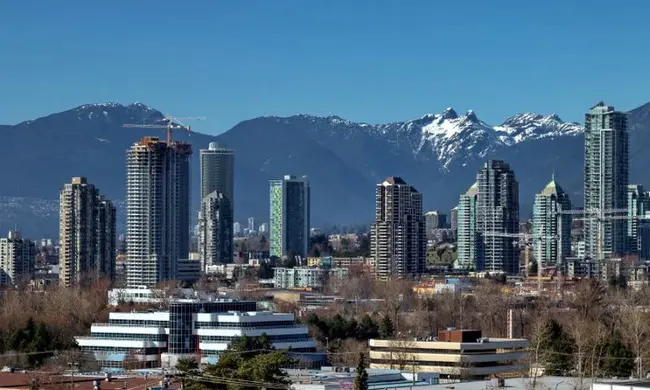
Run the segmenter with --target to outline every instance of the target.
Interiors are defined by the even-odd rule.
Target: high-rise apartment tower
[[[34,271],[35,258],[37,253],[35,245],[33,241],[27,239],[21,238],[19,233],[15,231],[10,231],[7,237],[0,238],[0,285],[5,286],[10,286],[15,285],[22,281],[30,281]]]
[[[585,209],[597,209],[604,213],[608,210],[627,209],[628,173],[628,147],[627,114],[617,111],[612,107],[600,102],[589,110],[585,116],[584,205]],[[586,257],[601,263],[611,254],[625,254],[627,247],[627,220],[621,219],[607,219],[598,222],[595,218],[588,218],[585,222],[585,239]]]
[[[190,180],[189,159],[192,153],[191,145],[183,142],[173,141],[169,143],[154,137],[144,137],[127,151],[127,231],[126,235],[127,251],[127,286],[153,286],[162,281],[176,278],[176,264],[179,259],[187,259],[189,250],[189,226]]]
[[[418,275],[424,271],[426,259],[426,226],[422,206],[422,195],[413,187],[409,185],[400,177],[388,177],[381,183],[377,184],[376,189],[375,219],[371,229],[371,255],[374,259],[376,276],[381,279],[410,277]]]
[[[209,266],[220,264],[233,263],[233,229],[231,228],[233,224],[230,203],[224,194],[217,191],[215,191],[203,198],[201,205],[201,211],[199,212],[198,245],[201,263],[202,271],[207,272]]]
[[[450,226],[453,231],[456,231],[458,227],[458,207],[453,207],[450,214]]]
[[[233,208],[234,196],[234,151],[226,148],[226,146],[215,142],[211,142],[207,149],[200,149],[201,171],[201,197],[202,199],[216,191],[223,193]]]
[[[60,241],[59,258],[60,270],[59,277],[61,286],[69,286],[77,284],[85,280],[94,280],[104,277],[112,279],[114,275],[115,264],[116,232],[115,209],[111,202],[99,195],[99,191],[83,177],[73,177],[70,183],[66,183],[60,192]]]
[[[642,246],[648,246],[647,240],[642,240],[643,236],[640,231],[640,226],[647,225],[650,221],[643,219],[650,210],[650,194],[644,190],[643,185],[631,184],[628,187],[628,213],[627,240],[628,238],[627,248],[629,253],[633,253],[640,254],[650,249]]]
[[[488,160],[477,175],[478,188],[477,211],[477,231],[480,236],[477,257],[477,270],[483,270],[491,272],[504,272],[516,275],[519,271],[519,250],[515,245],[516,238],[493,235],[496,233],[515,234],[519,233],[519,213],[518,184],[513,171],[506,162],[498,160]]]
[[[440,229],[446,227],[447,223],[447,215],[437,210],[431,210],[433,211],[426,212],[425,215],[426,230],[429,235],[432,231],[436,229]]]
[[[476,230],[477,216],[478,182],[476,182],[468,189],[466,193],[461,195],[458,206],[456,207],[457,223],[457,258],[454,264],[454,269],[471,270],[476,270],[477,264],[477,249],[478,239]]]
[[[208,148],[200,150],[201,172],[201,199],[210,198],[206,203],[202,202],[202,210],[198,220],[203,222],[202,228],[203,240],[203,254],[201,258],[204,272],[207,265],[222,263],[231,263],[233,258],[234,216],[234,150],[227,149],[225,145],[214,142],[210,142]]]
[[[536,195],[533,212],[533,260],[545,267],[556,266],[562,270],[566,258],[571,255],[571,214],[561,213],[571,209],[571,203],[568,195],[556,181],[554,176],[544,189]]]

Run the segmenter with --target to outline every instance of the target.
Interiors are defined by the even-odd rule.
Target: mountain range
[[[400,176],[423,193],[425,208],[447,210],[455,206],[459,195],[475,182],[476,172],[486,159],[502,159],[511,164],[520,183],[521,218],[528,218],[535,193],[542,189],[553,173],[578,206],[582,202],[583,152],[583,126],[563,121],[557,116],[528,113],[517,114],[496,125],[486,124],[472,111],[461,114],[449,107],[442,112],[407,121],[378,125],[348,121],[337,116],[322,117],[307,115],[284,117],[266,116],[243,121],[224,133],[216,136],[193,132],[175,132],[174,137],[191,143],[194,150],[192,160],[193,210],[197,210],[199,199],[199,150],[213,140],[222,143],[236,152],[235,187],[235,220],[243,221],[251,215],[259,222],[268,221],[268,180],[286,174],[307,175],[310,180],[312,199],[312,226],[339,224],[368,223],[373,219],[375,185],[387,176]],[[126,123],[152,123],[164,117],[159,111],[144,104],[97,103],[79,106],[70,110],[13,125],[0,125],[0,138],[7,147],[0,157],[0,164],[5,167],[0,185],[0,232],[17,226],[29,237],[58,237],[57,207],[58,191],[72,176],[85,176],[106,196],[115,200],[122,211],[125,196],[125,150],[143,136],[164,136],[163,132],[155,129],[123,128]],[[650,183],[650,172],[642,168],[642,153],[650,144],[650,103],[629,111],[631,183]],[[123,211],[118,224],[123,227]]]

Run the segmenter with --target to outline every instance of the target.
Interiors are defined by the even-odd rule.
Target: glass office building
[[[273,343],[275,349],[297,352],[315,352],[316,343],[309,335],[306,326],[296,324],[293,314],[256,311],[256,302],[230,300],[208,301],[185,299],[170,302],[168,311],[115,312],[109,313],[109,323],[93,323],[90,336],[78,336],[76,340],[82,351],[93,355],[103,370],[116,371],[145,368],[173,367],[178,358],[192,356],[204,363],[215,363],[231,341],[245,335],[251,337],[267,335]]]

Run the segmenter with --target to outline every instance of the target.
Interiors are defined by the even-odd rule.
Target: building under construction
[[[192,151],[190,144],[171,140],[163,141],[155,137],[144,137],[127,150],[127,233],[126,238],[128,255],[127,264],[127,285],[132,286],[153,286],[162,281],[175,278],[177,260],[188,258],[189,244],[189,236],[190,178],[189,161]]]

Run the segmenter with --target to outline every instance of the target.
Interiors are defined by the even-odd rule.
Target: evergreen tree
[[[389,317],[385,315],[382,319],[380,323],[378,331],[379,331],[379,336],[384,339],[392,337],[394,333],[394,326],[392,321]]]
[[[620,334],[617,332],[606,340],[603,350],[605,355],[601,361],[601,368],[603,376],[610,377],[616,376],[621,377],[626,377],[630,376],[635,367],[633,352],[628,347],[623,344]]]
[[[370,316],[366,314],[361,319],[357,325],[356,334],[357,339],[362,340],[367,340],[372,338],[376,338],[379,334],[377,325]]]
[[[545,370],[550,375],[562,376],[567,375],[572,368],[571,356],[573,352],[573,341],[558,322],[553,319],[549,319],[540,335],[542,339],[540,343],[540,349],[545,353]]]
[[[331,318],[327,321],[329,326],[328,337],[330,340],[345,339],[347,335],[347,329],[348,325],[346,320],[339,314],[337,314]]]
[[[354,382],[354,390],[368,390],[368,374],[366,368],[364,356],[363,352],[360,352],[359,355],[358,365],[356,370],[356,374]]]
[[[287,374],[282,368],[290,365],[295,362],[282,351],[271,351],[271,342],[265,334],[259,337],[251,337],[243,336],[231,342],[227,350],[221,355],[217,364],[208,366],[204,371],[213,376],[286,385],[290,383]],[[228,389],[247,390],[257,390],[257,387],[238,385],[227,385]]]
[[[33,318],[29,317],[25,326],[25,333],[27,337],[32,338],[33,338],[34,335],[36,331],[36,324]]]
[[[198,372],[199,367],[198,363],[195,358],[192,357],[188,358],[179,358],[176,365],[176,369],[180,372],[185,375],[190,374],[194,374]]]
[[[48,330],[46,325],[41,321],[36,328],[34,336],[31,342],[30,349],[34,352],[40,352],[49,350],[53,348],[52,338]]]
[[[197,384],[192,381],[191,378],[185,378],[189,376],[199,375],[199,365],[195,358],[189,357],[191,358],[182,358],[178,359],[175,367],[180,373],[179,377],[181,378],[182,384],[182,388],[185,389],[189,387],[192,387]]]

